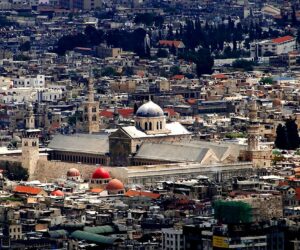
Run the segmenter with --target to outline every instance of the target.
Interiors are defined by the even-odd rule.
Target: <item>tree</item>
[[[300,140],[298,130],[297,123],[296,125],[295,119],[290,119],[292,118],[288,119],[287,118],[285,125],[287,133],[288,147],[288,149],[294,150],[298,148],[300,144]]]
[[[167,58],[168,56],[168,51],[165,49],[159,48],[157,52],[157,57],[162,58]]]
[[[282,124],[280,124],[277,126],[276,133],[275,146],[280,149],[287,149],[288,145],[286,129]]]
[[[133,110],[134,115],[135,115],[138,109],[138,107],[137,103],[134,103],[134,112]]]
[[[264,84],[268,84],[269,85],[274,83],[273,78],[271,77],[264,77],[262,78],[261,78],[260,82]]]
[[[172,76],[176,75],[181,74],[180,69],[181,68],[177,66],[173,66],[170,68],[170,72]]]
[[[276,135],[275,146],[280,149],[293,150],[299,148],[300,144],[300,140],[298,132],[298,128],[295,119],[288,118],[285,122],[285,127],[280,124],[279,124],[276,131]]]
[[[31,47],[31,45],[29,41],[25,41],[27,42],[22,43],[19,48],[19,50],[24,51],[29,51]]]
[[[115,69],[111,67],[108,67],[104,68],[101,75],[104,76],[115,76],[117,73]]]
[[[3,163],[1,167],[4,171],[4,176],[10,180],[18,181],[23,180],[27,180],[29,176],[28,173],[27,169],[23,168],[20,163],[16,162],[11,162],[7,161]]]
[[[103,40],[103,35],[104,35],[103,31],[99,30],[98,30],[93,26],[90,25],[86,27],[84,32],[88,39],[89,40],[89,44],[94,45],[99,45]]]
[[[204,74],[210,74],[212,73],[212,69],[214,64],[214,60],[210,53],[208,49],[200,49],[197,53],[196,58],[196,62],[195,60],[196,66],[196,70],[198,77],[199,77]]]
[[[127,76],[132,76],[134,73],[133,68],[128,66],[124,68],[123,69],[123,74]]]
[[[255,64],[251,61],[246,60],[242,59],[237,59],[239,60],[235,60],[232,64],[232,66],[233,68],[242,69],[246,71],[252,71],[253,69],[253,65]]]

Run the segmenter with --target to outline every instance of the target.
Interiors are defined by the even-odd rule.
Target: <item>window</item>
[[[148,124],[149,123],[145,122],[145,130],[148,130]]]
[[[152,130],[152,122],[149,122],[149,130]]]
[[[160,121],[160,129],[162,129],[162,121]]]

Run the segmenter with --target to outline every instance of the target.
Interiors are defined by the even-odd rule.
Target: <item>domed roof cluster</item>
[[[79,170],[75,168],[70,168],[72,169],[69,169],[67,173],[67,177],[73,177],[80,176],[80,174]]]
[[[53,196],[63,197],[64,195],[64,193],[60,190],[56,190],[52,191],[50,195]]]
[[[123,184],[120,180],[116,179],[111,179],[113,180],[110,180],[106,187],[106,190],[111,191],[116,190],[120,190],[124,189],[124,185]]]
[[[136,113],[136,116],[139,117],[159,117],[164,116],[164,113],[160,106],[151,101],[148,102],[139,107]]]
[[[92,175],[92,179],[109,179],[110,177],[110,175],[108,171],[101,167],[98,168],[94,171]]]

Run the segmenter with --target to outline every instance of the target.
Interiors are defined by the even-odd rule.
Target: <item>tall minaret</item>
[[[84,101],[83,122],[83,128],[84,132],[91,133],[99,132],[99,104],[94,99],[94,90],[93,77],[91,73],[88,80],[88,99],[85,103]]]
[[[26,125],[26,129],[23,133],[22,138],[22,167],[26,168],[28,170],[29,178],[30,179],[32,179],[39,159],[39,137],[40,131],[39,129],[35,129],[35,119],[33,109],[31,102],[28,105],[27,113],[25,119]]]
[[[256,99],[252,96],[249,107],[249,117],[248,136],[248,151],[257,151],[259,148],[259,135],[260,131],[259,130],[260,126],[258,121],[257,118],[257,112],[258,112]]]
[[[25,126],[27,130],[30,129],[35,129],[35,117],[34,115],[32,103],[30,103],[32,102],[28,103],[27,113],[25,117]]]

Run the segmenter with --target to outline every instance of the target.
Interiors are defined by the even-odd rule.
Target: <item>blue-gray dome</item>
[[[148,102],[144,104],[140,107],[138,109],[136,113],[136,116],[139,117],[157,117],[164,116],[164,113],[160,106],[151,101]]]

